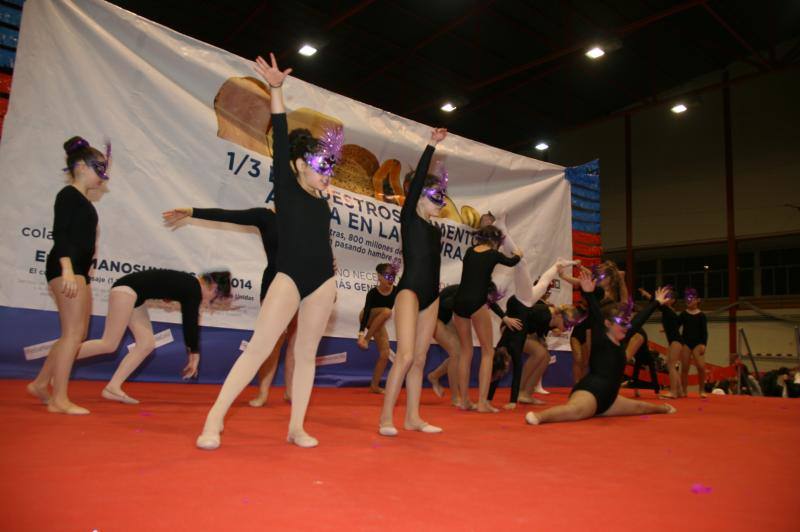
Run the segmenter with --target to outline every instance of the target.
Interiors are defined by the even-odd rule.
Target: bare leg
[[[249,405],[253,407],[262,407],[267,401],[269,392],[279,361],[281,348],[285,340],[286,335],[282,334],[271,353],[258,370],[258,392],[257,396],[249,401]]]
[[[698,372],[698,389],[700,397],[706,397],[705,388],[706,373],[704,356],[706,348],[704,344],[696,345],[692,352],[692,356]]]
[[[451,395],[451,400],[452,404],[458,406],[461,401],[459,393],[458,376],[459,368],[460,344],[457,333],[453,325],[446,324],[437,320],[436,328],[434,334],[436,340],[449,355],[447,359],[435,370],[428,374],[428,379],[431,383],[435,392],[439,397],[443,397],[444,389],[440,382],[441,377],[447,374]]]
[[[642,415],[647,414],[668,414],[675,413],[677,409],[666,403],[650,403],[627,398],[622,396],[617,396],[614,402],[606,411],[599,415],[605,417],[618,416]]]
[[[419,412],[424,368],[427,354],[436,324],[439,301],[438,299],[417,315],[416,338],[413,361],[406,376],[407,406],[404,427],[408,430],[415,430],[427,433],[435,433],[442,432],[441,428],[429,424],[422,419]]]
[[[471,320],[463,318],[457,315],[453,315],[452,321],[458,335],[460,350],[458,361],[458,376],[456,389],[461,401],[460,408],[467,410],[473,410],[475,406],[470,399],[469,390],[470,373],[473,354],[472,331]],[[454,387],[451,382],[451,389]]]
[[[537,413],[530,411],[526,414],[525,419],[529,424],[534,425],[553,422],[574,421],[586,419],[591,417],[595,414],[597,407],[597,403],[595,397],[589,392],[582,390],[577,390],[571,394],[567,404],[552,407]]]
[[[123,391],[121,386],[143,361],[155,348],[155,340],[151,322],[146,307],[141,306],[132,310],[130,317],[129,326],[134,336],[135,345],[122,360],[117,369],[103,391],[103,397],[129,404],[138,404],[137,400],[129,396]]]
[[[668,349],[667,362],[669,374],[669,385],[670,389],[668,393],[661,393],[662,397],[671,398],[678,398],[682,396],[681,388],[680,361],[682,346],[681,342],[671,342]]]
[[[103,354],[111,353],[117,350],[123,338],[126,329],[130,323],[137,297],[135,292],[117,289],[112,289],[109,295],[108,307],[103,336],[99,339],[86,341],[81,344],[77,358],[82,359]]]
[[[49,285],[54,295],[59,313],[59,318],[61,326],[61,336],[52,347],[47,357],[53,359],[50,365],[42,370],[52,371],[53,394],[50,398],[47,407],[49,412],[78,415],[89,414],[88,410],[72,403],[69,399],[67,393],[70,373],[81,343],[85,337],[87,332],[91,299],[91,288],[86,284],[84,276],[76,276],[78,287],[76,297],[68,298],[61,293],[61,277],[52,280]],[[40,372],[41,377],[45,384],[45,390],[51,374],[44,375]]]
[[[384,324],[374,332],[373,337],[376,343],[378,349],[379,357],[376,362],[370,387],[371,392],[380,394],[385,391],[380,387],[380,383],[388,363],[390,350],[389,336]],[[390,309],[380,309],[386,311],[386,314],[391,315]]]
[[[494,352],[493,344],[491,319],[488,308],[483,306],[470,317],[478,338],[481,349],[481,362],[479,372],[479,392],[478,411],[484,413],[495,413],[500,411],[488,401],[488,395],[491,377]]]
[[[220,444],[220,434],[226,413],[235,399],[253,378],[261,364],[272,352],[273,348],[291,320],[300,303],[299,293],[293,280],[280,271],[269,287],[256,321],[254,332],[244,352],[239,356],[228,375],[213,406],[208,413],[203,430],[196,443],[202,449],[216,449]]]
[[[534,390],[536,385],[546,369],[549,362],[549,352],[540,342],[529,337],[525,342],[523,351],[529,355],[524,367],[521,390],[519,395],[518,402],[527,404],[542,405],[547,403],[537,398],[533,397]]]
[[[304,421],[313,386],[316,367],[316,355],[320,340],[325,331],[334,304],[336,293],[335,278],[332,277],[300,302],[294,354],[295,358],[292,389],[291,413],[287,441],[302,447],[315,447],[319,442],[304,431]]]
[[[412,290],[404,289],[397,294],[394,310],[397,336],[397,353],[387,379],[383,404],[379,422],[379,434],[387,436],[395,436],[399,433],[394,426],[393,417],[393,411],[404,380],[413,362],[417,325],[419,313],[418,298]]]
[[[690,360],[692,357],[692,353],[688,346],[683,343],[681,347],[680,360],[681,368],[680,372],[681,382],[682,396],[686,398],[688,391],[688,382],[690,366]]]
[[[286,332],[288,339],[285,358],[284,361],[284,376],[285,386],[284,401],[291,403],[292,394],[293,376],[295,365],[295,346],[297,334],[297,316],[295,316],[290,323]]]

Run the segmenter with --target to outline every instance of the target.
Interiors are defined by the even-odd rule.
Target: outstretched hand
[[[183,208],[178,208],[163,212],[162,217],[165,225],[169,227],[173,227],[181,220],[188,217],[191,217],[193,213],[193,209],[190,207],[185,207]]]
[[[255,59],[254,71],[260,75],[269,85],[272,89],[281,87],[286,77],[292,72],[291,68],[281,71],[278,67],[274,54],[270,53],[271,64],[260,56]]]
[[[656,301],[661,305],[665,305],[669,297],[670,292],[669,288],[665,287],[660,287],[656,289],[655,296]],[[642,289],[640,291],[643,295],[649,299],[652,299],[652,297],[649,293]]]
[[[653,295],[643,288],[639,288],[638,290],[641,295],[646,299],[648,300],[652,300],[653,299]],[[656,293],[658,294],[658,289]]]
[[[596,281],[592,277],[591,273],[587,269],[582,269],[579,275],[580,284],[582,291],[587,293],[594,292],[596,285]]]
[[[431,144],[434,146],[445,139],[447,135],[447,128],[434,128],[431,132],[431,138],[430,136]]]

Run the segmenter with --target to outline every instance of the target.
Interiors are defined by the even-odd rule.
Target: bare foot
[[[495,407],[488,402],[483,402],[485,403],[480,403],[477,408],[477,411],[481,413],[498,413],[500,410]]]
[[[663,392],[659,394],[659,398],[668,399],[675,399],[680,398],[670,393],[672,392]]]
[[[468,402],[461,402],[461,403],[457,405],[459,409],[466,411],[470,411],[477,410],[477,405],[470,401],[466,401]]]
[[[40,387],[35,384],[35,382],[30,382],[26,387],[28,393],[39,399],[42,403],[47,404],[50,398],[47,385]]]
[[[106,387],[101,391],[101,396],[106,399],[120,402],[126,404],[139,404],[139,401],[129,396],[123,391],[121,389],[117,390],[113,390]]]
[[[543,405],[547,404],[546,402],[537,398],[527,395],[520,394],[518,398],[518,403],[537,405]]]
[[[503,408],[506,410],[513,410],[517,407],[517,403],[508,403],[503,406]]]
[[[58,404],[52,401],[50,401],[47,406],[47,410],[52,413],[57,413],[71,415],[86,415],[90,413],[89,410],[74,404],[70,402],[65,404]]]
[[[256,397],[249,401],[249,405],[256,408],[263,407],[266,403],[269,395],[260,393]]]
[[[374,387],[370,386],[369,390],[371,393],[378,394],[384,394],[385,392],[384,388],[378,387]]]
[[[530,411],[525,415],[525,420],[528,424],[532,425],[536,425],[540,424],[540,421],[534,412]]]
[[[665,414],[673,414],[677,412],[677,409],[671,405],[667,403],[663,404],[666,408]]]
[[[440,384],[439,379],[433,378],[432,379],[431,374],[428,374],[427,379],[431,384],[433,390],[437,397],[442,398],[444,394],[444,387]]]
[[[537,385],[533,392],[544,395],[548,395],[550,392],[544,389],[541,385]]]

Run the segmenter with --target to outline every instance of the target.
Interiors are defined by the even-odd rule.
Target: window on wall
[[[784,249],[761,251],[760,258],[761,290],[763,295],[777,295],[800,294],[800,248]]]

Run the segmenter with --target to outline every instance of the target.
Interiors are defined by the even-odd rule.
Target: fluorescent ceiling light
[[[549,147],[549,145],[547,143],[543,142],[539,142],[535,147],[536,150],[540,151],[544,151],[548,149]]]
[[[596,59],[605,55],[605,51],[601,48],[597,46],[596,46],[588,50],[585,54],[586,56],[592,59]]]
[[[447,112],[451,112],[455,110],[456,108],[452,103],[448,102],[447,103],[441,106],[441,110]]]
[[[682,103],[677,103],[679,104],[674,105],[671,109],[672,112],[678,114],[685,112],[688,109],[687,106]]]
[[[299,53],[302,55],[309,57],[313,55],[317,52],[316,48],[308,44],[305,44],[300,48]]]

